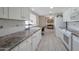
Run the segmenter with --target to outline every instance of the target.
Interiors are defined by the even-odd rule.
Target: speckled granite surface
[[[74,35],[78,37],[79,37],[79,31],[71,30],[68,29],[68,31],[72,32],[72,35]]]
[[[10,50],[25,40],[31,36],[36,32],[41,29],[35,29],[30,31],[29,29],[26,30],[22,31],[11,34],[1,37],[0,38],[0,51],[9,51]]]
[[[79,37],[79,32],[73,32],[72,34],[78,37]]]

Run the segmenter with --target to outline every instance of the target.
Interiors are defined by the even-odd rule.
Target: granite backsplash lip
[[[31,36],[36,32],[41,29],[36,29],[32,31],[31,32],[28,28],[28,30],[25,30],[11,34],[4,36],[0,37],[0,51],[9,51],[15,47],[22,42],[27,39]]]

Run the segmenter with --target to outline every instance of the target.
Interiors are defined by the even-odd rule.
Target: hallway
[[[35,50],[40,51],[66,51],[65,47],[64,46],[61,41],[62,40],[57,39],[55,33],[55,31],[50,29],[46,29],[45,31],[45,35],[43,36],[42,37],[41,41],[37,49]]]

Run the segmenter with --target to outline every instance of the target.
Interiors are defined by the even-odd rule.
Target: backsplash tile
[[[25,28],[25,22],[23,21],[11,20],[0,20],[0,36],[2,36],[12,33],[24,30]]]

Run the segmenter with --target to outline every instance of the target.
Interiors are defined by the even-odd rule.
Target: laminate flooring
[[[49,29],[45,29],[44,35],[43,35],[41,40],[39,44],[37,49],[35,50],[40,51],[67,51],[63,44],[62,44],[61,40],[57,38],[55,34],[55,30]]]

